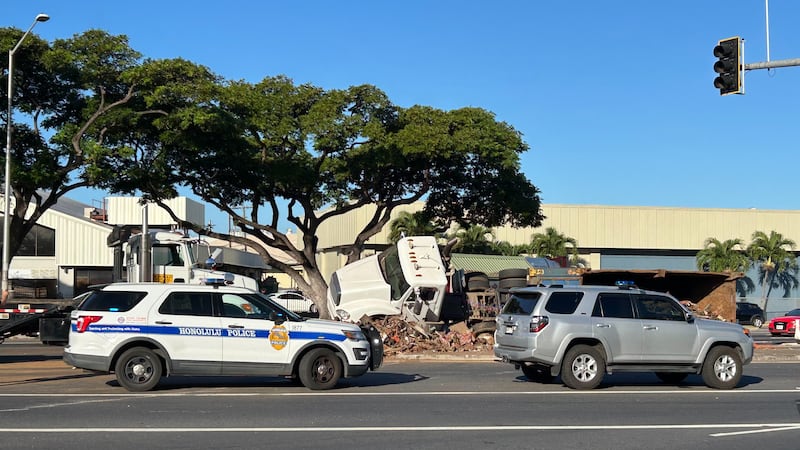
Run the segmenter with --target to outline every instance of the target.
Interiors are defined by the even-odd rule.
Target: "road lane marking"
[[[148,428],[144,427],[97,427],[75,428],[12,428],[0,429],[0,434],[23,433],[185,433],[194,432],[198,433],[261,432],[377,432],[440,431],[586,431],[609,430],[673,430],[677,429],[692,430],[721,429],[757,429],[774,428],[791,429],[800,428],[800,423],[745,423],[729,424],[653,424],[631,425],[506,425],[442,426],[374,426],[352,427],[221,427],[217,428],[179,427]]]
[[[723,433],[716,433],[708,435],[714,437],[723,437],[743,435],[747,434],[764,433],[769,433],[783,431],[789,431],[796,430],[800,429],[800,427],[796,426],[786,426],[782,427],[772,428],[753,430],[743,431]]]

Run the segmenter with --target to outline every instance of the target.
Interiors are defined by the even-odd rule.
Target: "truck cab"
[[[125,243],[123,261],[125,272],[122,277],[129,282],[147,282],[201,284],[213,280],[227,280],[227,284],[244,287],[258,291],[258,282],[253,278],[225,271],[216,270],[216,258],[219,252],[213,254],[208,246],[198,239],[187,236],[182,233],[173,231],[154,230],[148,232],[148,242],[144,244],[141,233],[132,234]],[[152,279],[144,279],[141,270],[142,245],[148,245],[150,252],[150,259]]]
[[[359,321],[363,316],[374,317],[397,315],[419,322],[435,322],[439,319],[447,285],[446,270],[435,238],[431,236],[402,237],[398,242],[381,253],[367,257],[343,267],[334,272],[330,281],[327,298],[328,307],[331,317],[344,321]]]

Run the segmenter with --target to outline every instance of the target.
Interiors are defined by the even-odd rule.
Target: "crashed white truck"
[[[402,237],[398,242],[380,253],[363,258],[336,270],[331,277],[327,294],[327,306],[332,318],[344,321],[361,322],[365,319],[379,319],[389,316],[400,316],[406,321],[427,325],[431,329],[442,329],[449,325],[462,322],[477,336],[493,333],[495,324],[493,315],[483,314],[476,306],[476,301],[465,301],[472,293],[450,288],[462,282],[462,277],[453,275],[443,257],[435,238],[431,236]],[[472,303],[473,309],[466,311],[461,306]],[[446,255],[453,242],[444,248]]]

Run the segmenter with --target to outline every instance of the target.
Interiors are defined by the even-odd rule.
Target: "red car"
[[[785,316],[773,318],[769,323],[768,328],[770,333],[774,336],[788,335],[793,336],[795,333],[795,325],[797,320],[800,320],[800,308],[789,311]]]

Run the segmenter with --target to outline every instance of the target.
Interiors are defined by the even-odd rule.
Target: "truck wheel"
[[[472,326],[471,330],[476,340],[480,343],[490,346],[494,344],[494,334],[496,327],[495,322],[481,322]]]
[[[751,320],[752,325],[757,328],[761,328],[763,325],[763,319],[759,316],[754,316]]]
[[[598,386],[601,382],[605,373],[605,362],[601,352],[594,347],[587,345],[580,344],[573,347],[567,351],[562,364],[561,376],[564,384],[573,389],[592,389]]]
[[[526,278],[528,275],[528,269],[520,268],[511,268],[507,269],[503,269],[498,272],[498,279],[517,278]]]
[[[129,391],[136,392],[148,391],[154,388],[160,380],[162,373],[162,366],[160,358],[149,348],[141,347],[134,347],[124,352],[119,358],[115,366],[115,372],[118,383]]]
[[[688,373],[672,372],[656,372],[656,376],[665,383],[670,384],[678,384],[684,380],[688,375]]]
[[[707,386],[717,389],[732,389],[738,384],[742,376],[742,361],[738,351],[732,348],[724,346],[718,346],[709,350],[704,362],[702,370],[702,376],[704,381]]]
[[[527,287],[527,278],[505,278],[498,281],[498,288],[503,289],[508,289],[516,287]]]
[[[555,377],[551,374],[551,370],[549,366],[537,364],[530,364],[532,365],[523,364],[521,368],[524,375],[531,381],[537,382],[545,384],[551,382]]]
[[[342,364],[340,360],[333,351],[325,348],[317,348],[304,355],[301,360],[298,369],[298,375],[303,385],[312,390],[324,390],[329,389],[335,386],[342,375]]]
[[[484,291],[489,289],[489,280],[487,275],[483,273],[479,272],[475,272],[467,275],[466,281],[467,287],[468,292],[477,292]]]

